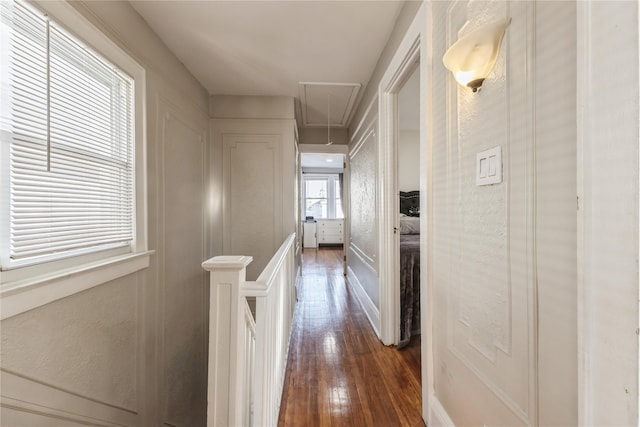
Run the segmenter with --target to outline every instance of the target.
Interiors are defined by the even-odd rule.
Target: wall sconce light
[[[484,80],[490,73],[495,65],[506,29],[511,21],[511,17],[489,24],[462,37],[449,48],[443,57],[443,62],[446,68],[451,71],[458,83],[471,88],[474,93],[481,87]]]

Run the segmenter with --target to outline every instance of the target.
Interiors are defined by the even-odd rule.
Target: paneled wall
[[[429,3],[426,44],[433,60],[420,59],[427,67],[429,106],[424,153],[430,153],[427,188],[429,192],[427,251],[431,315],[422,330],[432,330],[432,351],[433,375],[422,390],[435,392],[429,401],[433,412],[427,415],[435,425],[450,421],[458,425],[576,425],[578,421],[578,279],[577,275],[576,156],[576,7],[574,2],[460,1]],[[447,48],[459,37],[481,25],[506,17],[512,18],[495,70],[477,94],[458,86],[440,61]],[[387,143],[375,138],[376,109],[373,102],[358,112],[350,145],[353,206],[375,205],[378,189],[369,194],[366,183],[376,184],[379,172],[374,172],[377,156],[374,145]],[[364,225],[376,220],[354,210],[349,255],[350,282],[354,284],[366,309],[368,304],[379,310],[379,286],[375,259],[380,249],[370,244]],[[500,146],[503,158],[503,183],[480,187],[475,182],[477,152]],[[378,67],[386,72],[389,52],[382,55]]]
[[[350,224],[350,229],[348,265],[348,278],[357,291],[359,298],[375,328],[379,331],[379,294],[378,267],[377,210],[378,190],[377,157],[378,147],[376,133],[377,120],[373,118],[357,135],[358,141],[351,146],[349,154],[350,160],[350,189],[351,211],[348,217]],[[369,118],[376,116],[378,110],[374,110],[369,113]]]
[[[208,312],[207,298],[208,292],[208,278],[203,279],[199,260],[207,260],[207,216],[205,195],[207,190],[207,122],[200,117],[194,118],[187,111],[161,97],[158,106],[159,128],[161,132],[157,154],[159,167],[156,173],[158,185],[158,224],[159,228],[157,249],[158,293],[158,353],[160,403],[162,420],[166,425],[177,426],[201,425],[206,417],[206,380],[201,377],[207,370],[207,354],[205,348],[208,338],[206,323]]]
[[[248,255],[253,257],[253,261],[247,268],[247,280],[255,280],[288,235],[298,229],[296,182],[298,174],[296,159],[296,127],[293,110],[294,100],[286,97],[212,96],[210,100],[210,110],[213,117],[210,121],[213,149],[212,163],[216,181],[220,182],[223,196],[220,208],[223,223],[222,232],[218,232],[223,255]]]
[[[127,2],[77,2],[73,5],[103,32],[137,60],[146,69],[146,103],[149,233],[149,248],[155,251],[149,268],[7,319],[1,324],[1,336],[2,426],[124,425],[129,426],[204,426],[206,414],[207,279],[200,263],[216,253],[209,248],[209,230],[220,228],[215,213],[209,210],[218,194],[206,192],[209,186],[207,93],[157,37]]]
[[[378,85],[422,2],[405,2],[400,12],[392,32],[379,58],[375,69],[364,91],[361,103],[353,117],[349,131],[350,181],[350,218],[349,235],[346,240],[347,254],[347,277],[377,333],[380,334],[380,322],[379,301],[380,293],[378,260],[379,256],[378,239],[378,220],[377,215],[379,190],[378,185]]]
[[[432,81],[433,109],[432,241],[434,372],[435,395],[456,425],[577,425],[577,395],[576,146],[576,89],[575,80],[576,18],[574,2],[488,2],[458,1],[432,3],[433,53]],[[507,17],[512,17],[495,70],[477,94],[457,85],[440,61],[447,47],[461,36],[483,24]],[[497,146],[502,149],[503,183],[489,186],[476,187],[476,153]]]

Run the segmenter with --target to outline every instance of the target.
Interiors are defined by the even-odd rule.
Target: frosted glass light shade
[[[511,17],[489,24],[462,37],[449,48],[443,57],[443,62],[446,68],[450,70],[459,84],[472,88],[473,92],[476,92],[495,65],[506,29],[511,21]]]

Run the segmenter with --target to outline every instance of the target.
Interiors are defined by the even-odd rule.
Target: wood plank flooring
[[[294,322],[278,426],[375,426],[379,427],[412,426],[424,426],[421,416],[420,346],[419,336],[414,338],[409,346],[401,350],[385,346],[378,340],[365,315],[346,283],[342,267],[342,248],[323,248],[316,250],[305,250],[303,254],[303,267],[296,314]]]

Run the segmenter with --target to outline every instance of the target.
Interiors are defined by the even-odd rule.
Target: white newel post
[[[240,287],[246,280],[246,267],[253,261],[251,256],[216,256],[202,263],[204,269],[210,272],[210,309],[209,332],[209,361],[207,427],[243,425],[243,403],[249,396],[243,396],[242,386],[245,382],[245,353],[246,331],[244,318],[245,312],[245,298],[240,296]]]

